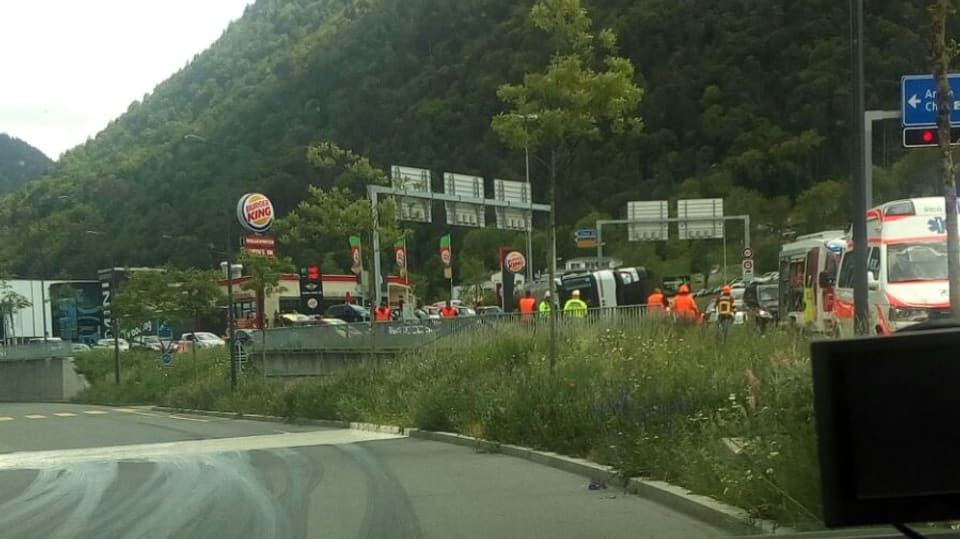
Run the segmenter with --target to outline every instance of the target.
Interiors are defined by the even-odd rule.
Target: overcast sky
[[[0,132],[22,139],[56,160],[63,151],[82,143],[104,128],[109,121],[122,114],[131,102],[139,99],[213,43],[232,20],[239,18],[251,0],[0,0]]]

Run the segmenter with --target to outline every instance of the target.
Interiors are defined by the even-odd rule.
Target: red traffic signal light
[[[939,145],[939,130],[935,127],[907,127],[903,129],[903,145],[905,148],[928,147],[933,147]],[[957,145],[960,141],[960,127],[951,127],[951,145]]]
[[[321,280],[321,274],[319,266],[309,266],[307,270],[307,278],[312,281],[317,281]]]

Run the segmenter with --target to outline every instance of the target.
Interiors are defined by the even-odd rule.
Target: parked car
[[[86,344],[82,343],[71,343],[71,348],[73,353],[87,352],[92,350],[90,346]]]
[[[370,311],[364,307],[358,305],[348,304],[338,304],[329,306],[324,315],[330,318],[336,318],[348,323],[363,322],[370,321]]]
[[[162,350],[162,345],[158,336],[142,336],[134,341],[131,346],[135,349],[140,349],[158,351],[158,352]]]
[[[480,316],[498,316],[503,314],[503,310],[498,306],[481,306],[476,308],[476,313]]]
[[[195,333],[184,333],[181,337],[180,343],[184,343],[189,347],[190,344],[195,342],[198,348],[212,348],[218,346],[225,346],[225,341],[214,333],[208,332],[197,332]]]
[[[113,349],[115,345],[115,340],[112,338],[104,338],[98,340],[94,347],[94,348],[105,349]],[[116,339],[116,344],[120,351],[130,351],[130,346],[129,342],[122,338],[118,338],[120,339]]]

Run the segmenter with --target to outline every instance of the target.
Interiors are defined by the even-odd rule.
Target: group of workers
[[[706,312],[700,311],[688,287],[685,283],[679,289],[671,302],[657,287],[647,300],[647,312],[656,314],[668,311],[679,321],[704,323],[706,319]],[[717,324],[718,338],[725,342],[736,313],[735,300],[732,294],[732,286],[726,285],[714,301],[714,305],[717,313]]]
[[[393,312],[386,298],[383,298],[379,306],[374,311],[374,320],[377,322],[389,322],[393,320]],[[459,317],[459,312],[449,299],[445,305],[439,309],[440,317],[445,319]],[[398,310],[402,311],[403,307],[403,302],[401,299]]]
[[[553,304],[549,290],[545,293],[543,299],[538,302],[529,289],[519,301],[519,309],[522,319],[529,320],[533,318],[535,311],[542,316],[547,316],[552,312]],[[562,312],[576,318],[583,318],[587,316],[589,307],[587,303],[581,299],[579,290],[574,290],[569,298],[564,304]]]

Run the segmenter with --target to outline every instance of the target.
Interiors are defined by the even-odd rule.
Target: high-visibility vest
[[[677,317],[695,319],[698,311],[696,304],[692,297],[687,294],[679,294],[674,298],[673,305],[673,310],[679,316]]]
[[[375,321],[389,321],[390,319],[391,311],[389,307],[377,307],[375,310]]]
[[[541,315],[546,315],[550,313],[552,308],[550,302],[546,300],[542,300],[539,305],[539,311]]]
[[[456,308],[451,306],[449,307],[445,306],[440,309],[440,314],[442,318],[451,318],[457,316],[458,312]]]
[[[716,299],[717,312],[719,316],[727,318],[728,317],[732,317],[734,313],[734,298],[729,295],[721,295]]]
[[[532,315],[536,306],[536,302],[535,298],[531,297],[524,297],[519,300],[519,307],[521,314],[528,315]]]
[[[570,298],[565,304],[563,309],[565,313],[569,313],[576,317],[586,317],[588,310],[588,305],[582,300],[575,298]]]
[[[664,298],[663,293],[653,293],[648,297],[647,302],[647,311],[659,310],[663,310],[664,306],[663,302]]]

